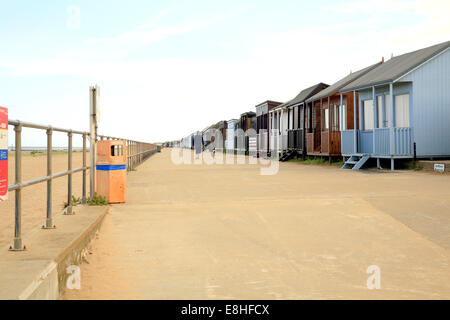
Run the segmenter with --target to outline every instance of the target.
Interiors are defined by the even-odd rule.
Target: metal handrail
[[[82,172],[82,195],[81,204],[87,204],[86,190],[86,173],[89,169],[91,174],[96,171],[87,165],[87,153],[86,138],[91,134],[88,132],[80,131],[37,124],[15,120],[9,120],[7,124],[14,126],[15,136],[15,183],[8,185],[8,191],[15,191],[15,213],[14,240],[13,244],[10,248],[11,251],[21,251],[26,248],[22,243],[21,221],[22,207],[21,190],[26,187],[45,182],[47,183],[47,198],[46,221],[42,229],[54,229],[52,207],[52,180],[61,177],[68,176],[67,206],[64,214],[69,215],[73,214],[72,191],[72,174]],[[42,177],[26,181],[22,181],[22,127],[37,129],[46,130],[47,136],[47,175]],[[144,161],[151,155],[156,152],[156,146],[152,144],[131,140],[117,138],[108,136],[98,135],[97,137],[101,139],[116,140],[125,140],[127,147],[128,170],[132,170]],[[62,132],[67,133],[68,139],[68,167],[66,171],[56,173],[52,174],[52,138],[53,132]],[[78,168],[72,168],[72,137],[74,133],[82,136],[83,142],[82,150],[83,154],[82,167]],[[91,190],[91,198],[93,195],[93,190]]]
[[[76,173],[81,171],[89,169],[91,167],[80,167],[80,168],[69,170],[71,171],[65,171],[57,173],[52,175],[34,179],[26,181],[21,183],[9,185],[8,187],[8,191],[14,191],[20,188],[28,187],[29,186],[48,181],[53,179],[62,177],[67,175],[70,174]]]

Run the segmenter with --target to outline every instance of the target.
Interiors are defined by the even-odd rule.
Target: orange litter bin
[[[126,181],[127,155],[126,144],[124,140],[104,140],[97,142],[97,159],[96,166],[97,188],[97,194],[103,196],[110,203],[124,203],[126,198]]]

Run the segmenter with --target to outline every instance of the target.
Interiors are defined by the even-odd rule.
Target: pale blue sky
[[[0,0],[0,104],[9,108],[10,118],[83,130],[88,130],[88,87],[96,83],[101,87],[101,113],[100,133],[148,141],[160,141],[180,138],[215,122],[239,117],[240,113],[254,109],[255,105],[267,99],[285,101],[292,98],[302,89],[318,82],[333,83],[351,70],[357,70],[380,60],[382,56],[389,57],[450,39],[449,3],[441,0],[303,1],[129,1],[8,1]],[[38,135],[24,134],[24,145],[44,143],[43,133]]]

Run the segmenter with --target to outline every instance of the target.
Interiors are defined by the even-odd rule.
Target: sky
[[[303,89],[319,82],[331,84],[350,73],[389,57],[450,40],[450,0],[284,1],[246,0],[232,1],[159,1],[137,0],[122,1],[108,0],[10,1],[0,0],[0,105],[8,107],[10,119],[88,131],[89,125],[89,86],[97,84],[101,89],[99,133],[147,142],[159,142],[179,139],[219,121],[238,118],[242,112],[255,111],[255,105],[268,100],[284,102],[293,98]],[[45,145],[45,132],[30,129],[23,132],[23,145]],[[55,136],[54,145],[64,145],[66,137],[61,134]],[[81,139],[75,139],[74,144],[79,146]]]

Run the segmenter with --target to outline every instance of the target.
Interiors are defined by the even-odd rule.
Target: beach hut
[[[282,104],[281,102],[277,102],[268,100],[260,104],[256,105],[256,118],[257,146],[257,156],[265,156],[269,155],[269,136],[268,132],[269,126],[269,112],[274,108]]]
[[[379,167],[381,159],[390,159],[391,170],[394,170],[394,159],[411,158],[437,158],[450,156],[450,41],[394,57],[341,89],[341,95],[348,93],[358,96],[359,120],[354,113],[353,122],[359,122],[359,130],[343,130],[342,135],[342,154],[349,157],[343,168],[359,169],[369,158],[376,158]]]
[[[335,83],[325,88],[305,101],[307,105],[306,119],[305,119],[307,131],[306,138],[306,148],[308,156],[321,156],[332,157],[341,156],[341,130],[354,129],[353,117],[358,117],[357,113],[354,114],[354,98],[352,94],[340,94],[339,90],[359,78],[381,65],[382,61],[355,72],[352,72],[348,75]],[[296,141],[294,134],[292,140]]]
[[[325,89],[329,86],[324,83],[319,83],[301,91],[296,97],[285,104],[286,113],[287,137],[286,144],[287,144],[286,151],[280,160],[286,160],[294,156],[302,155],[303,157],[306,153],[306,136],[305,132],[306,124],[306,100]]]
[[[213,142],[215,141],[215,137],[214,135],[215,131],[217,128],[217,124],[213,124],[202,130],[203,145],[204,151],[208,151],[211,152],[214,150],[214,146]]]
[[[227,121],[226,140],[225,139],[226,152],[229,153],[235,153],[236,146],[235,145],[235,133],[236,127],[239,121],[238,119],[232,119]]]
[[[269,144],[269,148],[272,152],[276,152],[280,158],[287,150],[288,121],[287,106],[289,102],[286,102],[276,107],[269,111],[269,131],[270,135]]]
[[[224,149],[226,149],[225,145],[227,130],[228,126],[227,121],[219,121],[217,125],[217,128],[220,133],[221,137],[221,139],[216,140],[216,144],[215,147],[217,152],[223,152]]]
[[[249,155],[250,145],[250,140],[253,138],[256,143],[256,137],[252,137],[253,136],[249,135],[249,130],[252,129],[256,131],[256,113],[251,111],[249,111],[241,114],[236,129],[241,129],[244,134],[243,141],[244,139],[244,141],[243,145],[237,143],[237,140],[236,142],[236,146],[237,148],[241,147],[241,150],[238,150],[238,153],[241,154]],[[236,141],[239,137],[235,137]]]

